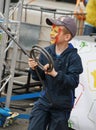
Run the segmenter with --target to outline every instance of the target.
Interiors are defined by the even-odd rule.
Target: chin
[[[55,44],[55,40],[54,42],[53,40],[49,43],[54,44]]]

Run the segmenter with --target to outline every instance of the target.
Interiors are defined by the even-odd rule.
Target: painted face
[[[62,30],[59,26],[53,25],[52,24],[50,35],[50,37],[51,41],[50,39],[51,44],[58,43],[58,39],[61,31]]]

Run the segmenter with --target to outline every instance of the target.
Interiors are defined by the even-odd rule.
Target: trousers
[[[39,104],[35,104],[32,109],[30,116],[28,130],[68,130],[68,120],[70,116],[70,111],[68,110],[61,110],[53,108],[46,106],[43,104],[37,103]]]
[[[88,25],[85,24],[83,35],[90,35],[92,33],[96,33],[96,27]]]

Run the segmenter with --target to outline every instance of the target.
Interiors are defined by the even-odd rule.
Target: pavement
[[[29,99],[27,100],[15,101],[11,101],[11,105],[10,110],[12,111],[10,112],[15,112],[21,114],[26,114],[30,115],[30,114],[32,107],[31,108],[29,105],[33,102],[32,99]],[[0,130],[27,130],[29,121],[28,119],[21,118],[23,119],[17,118],[18,119],[14,120],[14,122],[10,125],[6,127],[2,128],[4,127],[0,127]],[[29,107],[24,107],[27,106],[29,106]],[[11,108],[12,107],[15,106],[13,107],[15,108]],[[13,105],[15,104],[16,106]]]

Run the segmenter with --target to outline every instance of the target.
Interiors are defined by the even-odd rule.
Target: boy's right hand
[[[36,66],[38,65],[36,61],[35,63],[35,60],[31,58],[28,59],[28,64],[31,69],[32,67],[32,70],[35,70]]]

